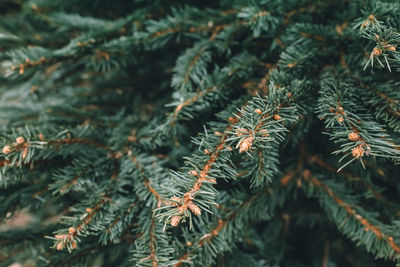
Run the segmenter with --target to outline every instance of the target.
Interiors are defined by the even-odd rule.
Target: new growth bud
[[[242,140],[239,144],[239,153],[241,153],[245,151],[248,151],[252,146],[254,139],[253,137],[249,137],[242,139]]]
[[[2,151],[4,154],[8,154],[12,152],[12,150],[10,146],[8,145],[7,145],[3,147]]]
[[[273,117],[274,120],[281,120],[282,119],[280,115],[278,114],[274,114]]]
[[[355,158],[359,158],[363,156],[365,152],[364,148],[360,146],[358,146],[352,149],[352,154]]]
[[[16,143],[18,144],[22,144],[26,141],[25,140],[24,138],[20,136],[21,137],[17,137],[16,139]]]
[[[352,132],[348,134],[348,140],[352,141],[356,141],[359,140],[360,136],[355,132]]]
[[[177,215],[176,215],[172,217],[170,222],[173,227],[174,227],[178,226],[182,217],[183,216]]]
[[[192,201],[191,200],[188,204],[188,208],[196,215],[200,215],[201,213],[201,209]]]

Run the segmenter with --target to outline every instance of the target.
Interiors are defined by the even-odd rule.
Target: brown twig
[[[200,190],[204,182],[209,182],[216,183],[215,179],[208,178],[208,173],[212,168],[218,157],[220,153],[225,147],[225,142],[227,138],[227,134],[239,120],[238,117],[242,116],[240,111],[236,117],[230,117],[228,125],[225,130],[221,138],[219,143],[211,154],[210,151],[206,151],[212,155],[210,157],[210,158],[204,166],[200,173],[199,173],[196,181],[190,189],[183,196],[183,200],[182,204],[178,204],[178,211],[182,214],[189,209],[193,211],[195,210],[197,214],[202,213],[193,202],[195,198],[196,193]],[[177,221],[170,223],[176,227],[179,223],[178,217],[175,217]]]
[[[144,180],[144,184],[147,189],[151,192],[156,199],[157,201],[157,206],[158,208],[161,207],[162,203],[166,202],[165,201],[157,191],[151,186],[151,182],[149,178],[148,178],[139,162],[137,160],[135,156],[133,156],[131,151],[128,151],[128,156],[129,154],[133,163],[134,163],[141,174]]]
[[[214,238],[227,226],[229,222],[235,219],[240,212],[242,210],[249,205],[254,201],[263,195],[271,193],[270,187],[263,190],[256,194],[251,196],[239,206],[235,212],[233,212],[226,220],[220,219],[218,220],[218,224],[208,233],[199,238],[194,245],[197,245],[196,249],[190,252],[186,253],[180,257],[174,267],[179,267],[185,262],[189,260],[192,255],[198,248],[202,247],[205,243],[209,243]],[[283,185],[282,181],[292,172],[290,171],[280,179],[280,184]],[[190,243],[192,247],[193,244]]]
[[[199,99],[205,95],[211,92],[216,90],[217,88],[216,86],[212,86],[203,91],[199,91],[197,95],[179,104],[175,109],[173,113],[171,125],[175,125],[176,122],[179,114],[184,107],[190,105],[194,103]]]
[[[345,209],[348,214],[356,219],[356,221],[363,225],[365,231],[372,231],[376,238],[385,240],[396,253],[400,253],[400,247],[397,245],[392,237],[382,232],[379,228],[379,226],[375,226],[366,219],[356,212],[350,205],[346,203],[334,193],[334,191],[316,177],[309,175],[303,175],[304,179],[309,182],[313,185],[320,188],[330,197],[341,207]]]

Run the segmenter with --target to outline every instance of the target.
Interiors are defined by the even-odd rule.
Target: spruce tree
[[[400,136],[400,0],[222,0],[216,1],[124,0],[0,0],[0,207],[0,266],[177,266],[324,266],[400,266],[400,188],[399,184]],[[23,216],[26,222],[14,225]]]

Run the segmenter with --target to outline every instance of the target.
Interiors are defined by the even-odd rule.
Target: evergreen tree
[[[234,0],[206,1],[138,0],[134,1],[110,0],[0,0],[0,166],[0,266],[274,266],[400,266],[400,178],[398,165],[400,161],[400,0]],[[20,215],[27,219],[21,226],[12,225]]]

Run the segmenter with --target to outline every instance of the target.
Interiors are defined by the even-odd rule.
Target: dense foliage
[[[207,1],[37,0],[0,0],[0,193],[0,266],[217,266],[394,266],[400,262],[400,178],[398,165],[400,160],[400,0],[233,0]],[[13,226],[22,215],[26,222]]]

